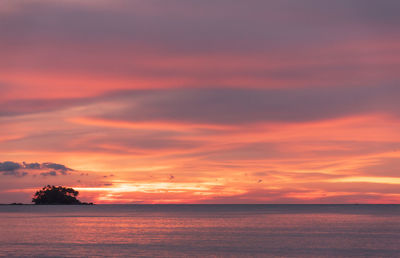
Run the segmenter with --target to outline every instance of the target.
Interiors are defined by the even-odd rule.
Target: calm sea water
[[[15,257],[100,257],[104,256],[121,257],[264,257],[400,257],[400,206],[394,205],[106,205],[84,206],[0,206],[0,256]]]

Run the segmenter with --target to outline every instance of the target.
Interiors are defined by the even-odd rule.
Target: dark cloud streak
[[[95,118],[128,121],[166,121],[220,124],[240,124],[264,122],[301,122],[335,118],[343,116],[355,115],[367,113],[384,113],[389,115],[400,116],[400,105],[398,101],[400,97],[400,88],[396,86],[352,87],[285,89],[236,89],[232,88],[220,89],[216,88],[194,89],[148,90],[128,90],[112,92],[91,98],[81,99],[70,99],[67,107],[82,106],[86,104],[107,103],[121,103],[125,106],[109,114],[106,110]],[[46,102],[48,100],[19,100],[19,106],[15,108],[10,105],[6,105],[8,109],[3,115],[9,116],[27,114],[39,107],[37,103]],[[58,110],[66,107],[63,103],[37,109],[37,112],[46,112]]]
[[[400,105],[398,101],[400,97],[400,89],[396,86],[380,86],[378,87],[347,87],[325,88],[291,89],[269,89],[265,90],[251,89],[197,89],[138,91],[125,91],[120,95],[110,96],[110,101],[118,101],[126,104],[126,108],[109,114],[105,113],[101,118],[131,121],[171,121],[201,123],[230,124],[240,124],[264,122],[301,122],[335,118],[345,116],[376,112],[399,116]]]
[[[66,173],[74,170],[63,165],[55,163],[41,163],[43,164],[35,163],[29,163],[23,162],[21,163],[9,161],[0,162],[0,174],[8,176],[12,176],[21,177],[28,175],[29,173],[24,170],[32,171],[36,170],[40,170],[53,169],[53,170],[45,172],[40,173],[40,175],[45,176],[68,175]]]
[[[399,1],[371,1],[359,0],[321,1],[311,0],[298,2],[294,1],[256,1],[220,1],[216,2],[202,1],[137,1],[115,1],[107,8],[101,8],[101,4],[97,5],[69,3],[65,1],[50,2],[46,1],[25,2],[17,7],[17,11],[2,15],[0,29],[7,35],[6,39],[13,43],[27,41],[33,44],[41,40],[53,42],[74,41],[88,44],[102,42],[128,42],[144,46],[150,44],[159,49],[168,49],[172,51],[188,51],[203,52],[242,50],[251,51],[265,49],[265,44],[269,47],[278,47],[282,45],[303,45],[318,41],[336,41],[340,38],[363,37],[379,34],[382,28],[386,30],[396,30],[400,23],[400,19],[396,12],[400,7]]]

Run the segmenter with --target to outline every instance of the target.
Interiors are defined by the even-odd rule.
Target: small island
[[[93,203],[80,202],[77,198],[80,193],[72,188],[68,188],[61,186],[54,186],[47,185],[40,190],[35,193],[32,202],[36,205],[93,205]]]

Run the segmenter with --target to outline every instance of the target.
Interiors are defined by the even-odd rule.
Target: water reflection
[[[178,206],[174,205],[144,206],[129,206],[100,205],[96,206],[22,206],[16,207],[0,206],[0,255],[5,256],[114,256],[171,256],[176,257],[192,255],[201,256],[238,256],[249,255],[294,256],[298,257],[307,256],[394,256],[400,252],[400,211],[398,206],[251,206]]]

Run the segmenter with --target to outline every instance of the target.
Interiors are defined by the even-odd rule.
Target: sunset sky
[[[35,190],[49,184],[68,186],[80,190],[80,200],[98,203],[400,203],[400,0],[280,0],[270,1],[202,0],[141,0],[3,0],[0,6],[0,203],[19,202],[29,203]]]

